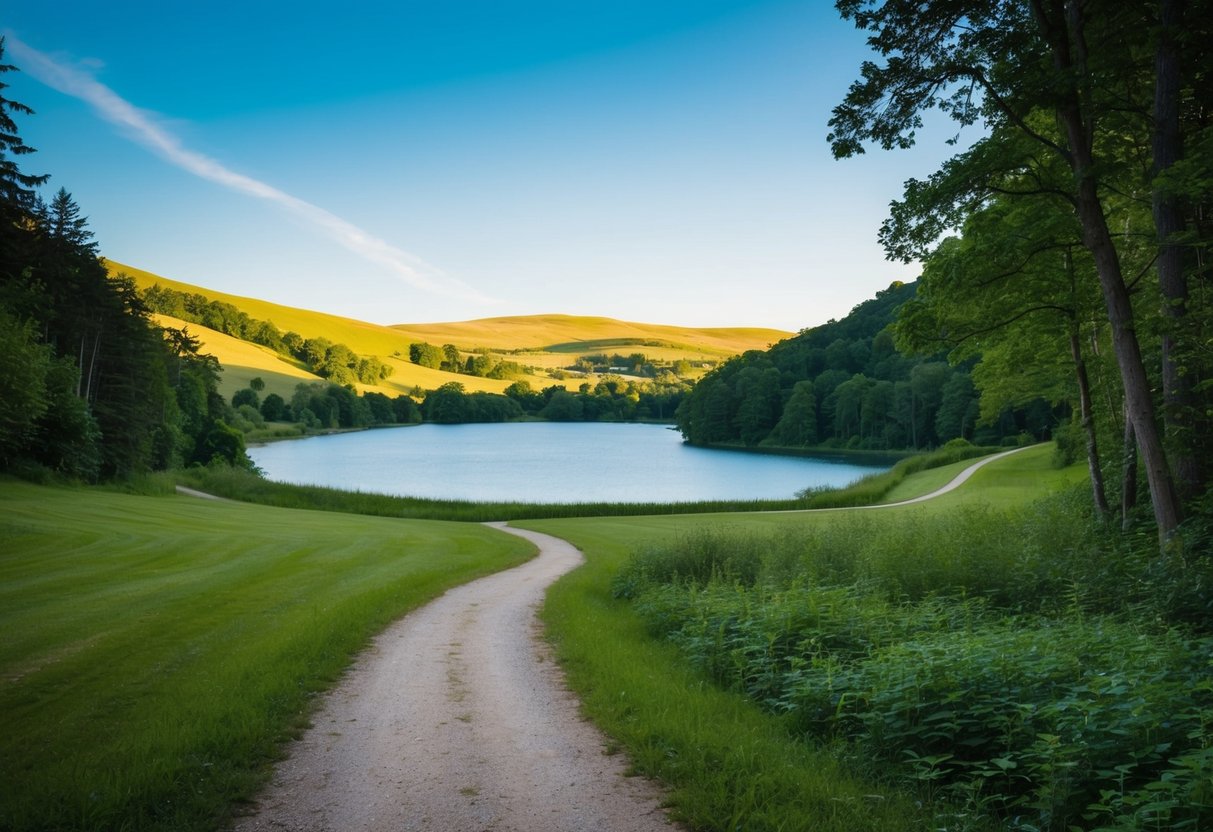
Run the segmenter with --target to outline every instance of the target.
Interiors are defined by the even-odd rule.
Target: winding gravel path
[[[292,745],[252,813],[236,822],[235,832],[409,832],[420,829],[429,832],[647,832],[670,829],[656,784],[624,776],[625,759],[606,754],[604,737],[582,717],[540,635],[535,612],[548,585],[583,561],[580,553],[563,539],[493,523],[494,527],[530,540],[540,548],[539,556],[520,566],[458,587],[401,619],[377,637],[322,706],[304,737]],[[927,495],[874,509],[925,501],[956,489],[981,467],[1016,451],[1007,451],[969,466],[947,485]]]
[[[537,543],[541,554],[523,565],[458,587],[405,617],[378,636],[327,700],[303,738],[292,745],[253,814],[239,820],[234,829],[304,832],[404,831],[497,832],[647,832],[671,829],[662,811],[660,789],[642,778],[624,776],[625,759],[605,753],[603,736],[579,715],[579,704],[566,687],[540,636],[535,612],[547,586],[583,560],[570,543],[550,536],[492,525]]]

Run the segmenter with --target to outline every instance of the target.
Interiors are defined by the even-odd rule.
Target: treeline
[[[41,468],[84,480],[110,479],[150,470],[217,459],[248,465],[242,435],[229,425],[230,409],[217,391],[218,363],[199,351],[199,343],[184,332],[154,326],[147,307],[128,278],[110,279],[85,218],[67,190],[60,189],[47,206],[36,190],[50,177],[22,172],[15,160],[34,151],[20,139],[14,116],[30,114],[29,108],[2,95],[8,85],[0,82],[0,469]],[[0,77],[16,68],[0,63]]]
[[[848,316],[779,342],[766,351],[751,351],[731,359],[707,374],[686,397],[676,415],[683,437],[695,444],[739,443],[749,446],[805,447],[814,446],[860,449],[915,449],[936,447],[956,437],[989,446],[1024,433],[1038,439],[1048,437],[1057,420],[1047,401],[1037,398],[1020,407],[1006,407],[986,424],[981,423],[978,396],[966,364],[951,366],[939,356],[908,356],[898,351],[890,327],[902,305],[915,294],[915,284],[895,283],[874,298],[856,306]]]
[[[351,387],[328,382],[300,383],[289,401],[275,392],[262,396],[264,381],[254,378],[249,387],[232,394],[233,425],[247,435],[261,430],[273,437],[272,423],[295,423],[304,432],[416,423],[454,424],[504,422],[530,417],[558,421],[617,421],[662,420],[671,418],[687,388],[683,385],[660,385],[608,376],[592,387],[587,382],[577,393],[555,385],[536,392],[526,380],[513,383],[503,393],[469,392],[460,382],[449,382],[436,389],[420,394],[420,401],[412,395],[389,396],[375,392],[358,393]]]
[[[693,373],[693,366],[688,359],[678,359],[672,362],[666,362],[643,353],[637,352],[625,355],[618,353],[595,353],[580,356],[570,369],[585,373],[617,373],[621,372],[651,378],[663,378],[665,373],[669,373],[678,378],[687,378]]]
[[[584,382],[576,393],[556,384],[536,392],[527,381],[518,381],[510,385],[503,394],[477,392],[468,394],[458,382],[448,383],[427,395],[422,406],[424,421],[448,424],[464,422],[498,422],[529,416],[555,421],[612,421],[665,420],[672,417],[687,390],[685,385],[626,380],[618,376],[606,376],[594,385]]]
[[[438,346],[426,342],[410,343],[409,350],[409,360],[417,365],[453,373],[502,380],[518,379],[526,375],[529,368],[515,361],[497,359],[486,349],[479,349],[466,356],[457,346],[450,343]]]
[[[371,390],[360,395],[350,386],[327,382],[300,383],[289,401],[276,393],[260,396],[265,387],[262,379],[254,378],[248,387],[233,393],[231,404],[236,416],[235,426],[247,434],[267,428],[267,423],[295,422],[305,430],[321,430],[418,423],[422,420],[420,409],[414,399],[407,395],[389,396]]]
[[[373,356],[359,356],[347,346],[321,337],[306,338],[292,331],[282,332],[273,322],[254,318],[231,304],[209,298],[199,293],[187,293],[156,284],[140,291],[141,299],[151,311],[201,325],[239,339],[267,347],[286,357],[299,361],[310,371],[339,385],[355,383],[377,384],[392,375],[392,368]]]

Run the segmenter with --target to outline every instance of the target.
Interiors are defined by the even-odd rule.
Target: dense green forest
[[[969,372],[971,360],[950,366],[940,353],[928,356],[907,355],[897,349],[891,327],[903,305],[915,295],[916,284],[895,283],[872,299],[858,305],[845,318],[805,331],[764,351],[751,351],[727,361],[703,378],[677,411],[678,425],[688,441],[697,444],[738,444],[783,447],[837,447],[871,449],[924,449],[958,438],[985,445],[999,444],[1023,434],[1038,440],[1048,438],[1058,420],[1050,403],[1039,397],[1003,408],[987,422],[980,422],[978,396]]]

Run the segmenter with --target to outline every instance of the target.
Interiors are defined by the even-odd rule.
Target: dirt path
[[[293,744],[258,802],[257,813],[239,820],[235,830],[290,830],[297,832],[393,830],[559,832],[578,830],[637,832],[671,829],[661,809],[658,787],[640,778],[624,778],[624,759],[604,754],[604,738],[583,718],[539,636],[535,611],[548,585],[581,562],[581,553],[562,539],[492,524],[539,544],[542,553],[524,565],[461,586],[405,617],[378,636],[325,703],[305,737]]]
[[[912,498],[895,502],[869,505],[836,507],[832,508],[780,510],[766,513],[806,513],[873,510],[909,505],[924,502],[946,494],[960,487],[980,469],[986,465],[1008,456],[1028,449],[1034,446],[1026,446],[1016,448],[986,457],[965,468],[946,484],[932,492]]]
[[[237,822],[235,832],[262,830],[301,832],[484,832],[646,832],[671,829],[660,807],[659,787],[640,778],[624,778],[625,759],[604,754],[605,738],[583,718],[540,637],[535,612],[548,585],[583,561],[580,553],[563,539],[492,523],[494,527],[535,542],[541,553],[525,565],[463,585],[398,621],[376,639],[326,701],[306,735],[291,746],[252,814]],[[930,494],[877,508],[921,502],[955,490],[982,466],[1016,451],[1008,451],[970,465],[948,484]]]

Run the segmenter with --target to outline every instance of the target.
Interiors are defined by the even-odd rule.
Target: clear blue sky
[[[906,177],[928,175],[948,153],[939,134],[911,152],[872,152],[858,159],[834,161],[826,143],[827,121],[867,54],[863,36],[838,18],[830,3],[715,0],[292,2],[68,2],[10,4],[0,21],[8,37],[9,95],[38,111],[20,121],[23,138],[39,152],[21,160],[26,173],[51,173],[50,191],[65,186],[83,207],[107,257],[215,289],[387,324],[557,312],[696,326],[755,325],[795,330],[841,316],[893,280],[913,280],[917,269],[885,261],[876,232]]]

